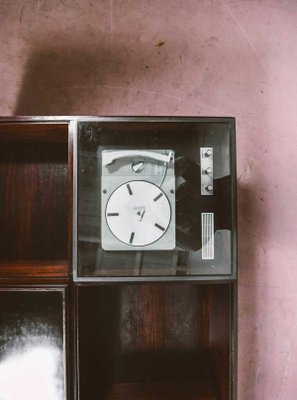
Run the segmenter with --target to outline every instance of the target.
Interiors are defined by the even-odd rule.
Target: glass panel
[[[232,274],[232,199],[231,158],[233,121],[215,122],[84,122],[79,124],[78,139],[78,244],[78,260],[77,273],[78,277],[209,275]]]

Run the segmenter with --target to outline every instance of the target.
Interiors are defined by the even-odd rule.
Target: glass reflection
[[[26,344],[22,350],[17,343],[10,347],[8,355],[0,361],[0,400],[62,400],[64,391],[63,366],[63,356],[61,348],[55,343],[47,338],[34,337],[26,338]]]

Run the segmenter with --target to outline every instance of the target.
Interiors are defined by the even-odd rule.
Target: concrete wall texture
[[[297,395],[297,233],[296,146],[297,108],[297,1],[292,0],[86,0],[0,0],[0,115],[7,115],[180,115],[203,116],[235,116],[237,121],[239,246],[239,400],[295,400]]]

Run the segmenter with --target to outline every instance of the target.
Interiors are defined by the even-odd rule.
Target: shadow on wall
[[[145,58],[145,49],[133,49],[129,52],[125,51],[116,44],[111,47],[98,47],[91,51],[84,49],[82,45],[78,47],[65,47],[42,49],[31,54],[26,65],[22,85],[13,115],[86,115],[99,114],[103,103],[107,109],[111,108],[113,103],[118,100],[118,91],[113,89],[129,87],[130,83],[142,78],[146,65],[142,62]]]
[[[117,57],[109,51],[102,49],[100,51],[91,53],[80,48],[58,48],[56,49],[47,49],[36,52],[30,57],[27,63],[22,85],[15,111],[15,115],[71,115],[77,110],[83,110],[87,108],[82,105],[86,102],[90,104],[94,97],[94,88],[110,75],[118,75],[123,68],[123,63]],[[96,95],[96,108],[100,108],[100,103]]]
[[[246,184],[239,178],[237,191],[239,216],[238,221],[239,234],[238,241],[238,250],[239,256],[238,260],[239,274],[239,300],[238,304],[239,322],[239,360],[238,371],[240,379],[240,393],[243,399],[253,399],[257,398],[256,387],[260,361],[260,348],[263,344],[263,340],[259,335],[259,331],[257,328],[259,319],[257,301],[259,265],[258,255],[259,247],[263,246],[263,242],[267,234],[267,224],[263,217],[263,213],[259,199],[259,193],[265,185],[265,178],[259,171],[257,184],[253,186]],[[261,219],[261,224],[256,222]]]

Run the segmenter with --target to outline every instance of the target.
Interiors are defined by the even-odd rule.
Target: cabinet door
[[[2,288],[0,292],[0,400],[62,400],[66,398],[65,373],[65,300],[65,288],[48,289]]]

